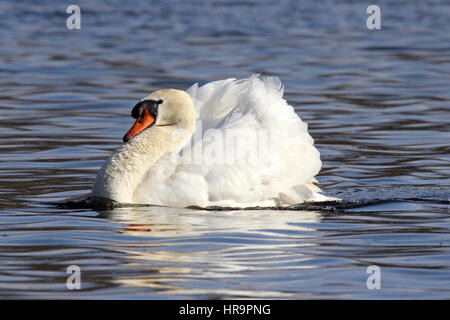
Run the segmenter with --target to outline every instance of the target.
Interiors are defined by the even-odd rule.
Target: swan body
[[[194,85],[186,91],[170,89],[156,91],[143,99],[133,110],[137,121],[124,138],[125,142],[108,159],[98,173],[92,191],[94,196],[123,203],[160,205],[175,207],[200,206],[222,206],[241,207],[291,205],[307,201],[320,201],[332,199],[320,194],[321,190],[313,184],[321,167],[320,154],[313,144],[313,140],[307,130],[307,126],[283,98],[283,88],[279,78],[255,75],[243,80],[229,79],[212,82],[202,86]]]

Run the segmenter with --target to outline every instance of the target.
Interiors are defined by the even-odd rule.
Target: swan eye
[[[146,100],[138,102],[133,108],[131,114],[131,115],[134,119],[138,119],[138,122],[141,123],[142,121],[139,117],[143,117],[145,109],[147,109],[154,118],[156,118],[158,111],[158,106],[164,102],[161,98],[160,100],[157,101],[153,100]]]
[[[142,102],[141,102],[137,104],[136,104],[134,108],[132,109],[131,116],[136,119],[138,119],[143,114],[145,106],[144,106]]]

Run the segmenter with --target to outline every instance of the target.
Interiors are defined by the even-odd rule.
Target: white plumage
[[[196,84],[187,90],[195,107],[195,131],[192,137],[190,127],[186,136],[177,140],[177,144],[168,142],[170,146],[166,152],[161,151],[157,159],[148,159],[152,162],[146,170],[133,170],[133,166],[142,166],[142,160],[133,159],[121,160],[113,165],[111,157],[99,173],[93,191],[94,195],[122,202],[182,207],[194,205],[201,206],[228,206],[237,207],[290,205],[300,203],[307,200],[320,201],[330,199],[319,193],[320,189],[312,184],[321,167],[320,154],[313,144],[313,140],[307,130],[307,124],[300,119],[293,109],[283,98],[283,88],[280,80],[275,77],[262,77],[255,75],[241,80],[230,79],[212,82],[200,87]],[[159,114],[156,125],[138,135],[118,150],[116,154],[133,153],[132,157],[116,156],[116,158],[135,158],[140,153],[130,149],[141,148],[146,139],[151,139],[146,132],[158,127]],[[114,177],[114,181],[129,180],[136,180],[134,184],[123,185],[121,190],[112,190],[117,183],[112,183],[106,187],[108,177],[114,176],[118,166],[124,166],[128,168],[116,174],[125,177]],[[128,197],[116,196],[128,192]],[[137,146],[125,147],[132,142]],[[163,111],[164,105],[159,110]],[[172,131],[172,137],[176,129]]]

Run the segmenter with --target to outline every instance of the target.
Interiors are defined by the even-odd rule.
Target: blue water
[[[67,4],[53,1],[1,1],[0,6],[0,271],[0,298],[141,298],[148,299],[191,298],[385,299],[450,298],[449,138],[450,98],[450,3],[446,1],[377,1],[381,9],[381,30],[366,29],[366,3],[352,1],[150,1],[76,1],[81,8],[81,30],[66,29]],[[211,211],[152,207],[105,210],[56,208],[47,203],[87,196],[98,169],[132,124],[129,114],[134,103],[153,90],[170,87],[184,89],[197,82],[201,84],[218,79],[246,77],[255,72],[279,76],[285,84],[285,97],[306,123],[322,156],[323,168],[317,179],[325,193],[349,201],[369,201],[370,205],[337,210],[291,210]],[[67,290],[67,266],[78,265],[81,270],[81,290]],[[381,289],[369,290],[366,284],[370,264],[381,267]]]

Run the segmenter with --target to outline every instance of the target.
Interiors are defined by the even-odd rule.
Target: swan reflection
[[[194,293],[190,281],[203,282],[206,286],[209,281],[223,284],[225,292],[229,282],[238,282],[244,273],[250,278],[253,272],[256,278],[259,273],[274,270],[281,272],[292,269],[307,269],[316,268],[304,253],[312,243],[310,239],[315,236],[315,226],[321,219],[321,215],[316,212],[280,211],[266,210],[230,211],[212,211],[159,207],[133,207],[129,208],[119,208],[103,213],[106,217],[119,225],[119,232],[130,240],[118,249],[124,256],[124,267],[144,269],[140,276],[119,275],[114,277],[113,282],[119,285],[145,288],[168,294],[202,294],[211,290],[197,287]],[[244,287],[241,291],[232,294],[245,294]],[[264,295],[275,294],[266,290]]]

